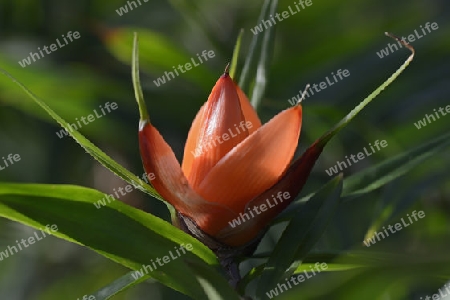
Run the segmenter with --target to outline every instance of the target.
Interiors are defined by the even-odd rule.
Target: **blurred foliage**
[[[180,158],[191,121],[230,58],[239,32],[243,27],[242,52],[247,50],[261,7],[261,1],[149,1],[121,16],[115,12],[127,1],[0,0],[0,66],[19,79],[70,123],[109,102],[117,102],[119,109],[81,128],[81,132],[106,152],[136,174],[142,174],[137,138],[138,114],[131,82],[131,31],[136,30],[140,33],[142,82],[150,117]],[[388,31],[400,36],[412,34],[427,22],[436,22],[440,27],[412,43],[418,53],[410,67],[327,146],[300,197],[308,194],[330,180],[325,170],[377,140],[386,140],[389,146],[345,170],[345,177],[358,172],[448,132],[450,116],[442,117],[419,130],[413,124],[435,109],[449,105],[450,83],[450,4],[447,0],[313,1],[313,5],[276,25],[276,42],[266,92],[259,111],[263,122],[290,105],[288,101],[309,83],[319,83],[339,69],[348,69],[351,75],[305,100],[302,132],[297,155],[346,114],[399,66],[410,52],[402,48],[381,60],[376,53],[393,41],[382,34]],[[423,261],[409,261],[407,256],[390,258],[372,267],[341,272],[331,272],[307,281],[282,296],[287,299],[362,299],[418,299],[435,293],[449,278],[431,281],[433,273],[439,274],[440,268],[432,260],[448,254],[450,231],[450,192],[449,151],[443,151],[386,186],[340,206],[315,251],[388,251],[400,256],[410,253],[421,253]],[[21,156],[20,162],[0,172],[0,182],[70,183],[95,188],[108,194],[126,184],[105,170],[68,137],[57,138],[59,127],[5,77],[0,77],[0,157],[17,153]],[[125,273],[126,269],[82,247],[54,238],[48,239],[0,263],[0,299],[76,299],[94,292]],[[427,216],[417,224],[368,248],[360,243],[376,221],[374,216],[394,202],[394,214],[385,216],[382,226],[392,224],[413,210],[424,210]],[[136,286],[113,299],[188,299],[154,281]],[[188,62],[204,50],[214,50],[216,57],[158,87],[152,82],[175,66]],[[39,48],[51,44],[69,31],[79,31],[81,38],[23,68],[17,63]],[[139,192],[133,192],[122,198],[124,202],[170,220],[165,205]],[[34,231],[26,227],[0,219],[0,251]],[[280,225],[272,230],[258,249],[258,254],[272,249],[284,226]],[[294,1],[280,0],[278,11],[286,10]],[[401,271],[388,265],[394,262],[408,266]],[[247,270],[260,261],[256,260],[243,264],[242,269]],[[243,55],[238,62],[238,71],[243,65]]]

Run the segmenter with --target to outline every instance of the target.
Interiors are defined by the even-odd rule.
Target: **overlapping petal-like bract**
[[[297,161],[289,167],[297,146],[302,123],[302,108],[299,104],[282,111],[263,126],[245,94],[234,82],[226,72],[218,80],[207,101],[201,108],[193,122],[186,141],[182,166],[178,163],[172,150],[152,124],[146,121],[141,124],[139,134],[141,155],[146,172],[155,174],[155,179],[150,182],[154,187],[178,212],[194,221],[201,230],[218,241],[230,246],[241,246],[253,240],[269,222],[295,198],[308,176],[316,157],[311,160]],[[287,192],[291,195],[290,199],[244,221],[238,227],[232,220],[238,220],[252,206],[262,204],[279,192]]]

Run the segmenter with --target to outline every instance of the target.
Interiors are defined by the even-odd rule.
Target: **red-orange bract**
[[[156,178],[150,182],[164,199],[171,203],[180,214],[191,219],[202,231],[221,243],[233,247],[242,246],[256,238],[272,219],[292,201],[301,189],[316,159],[321,151],[320,147],[298,160],[289,167],[297,146],[302,123],[302,107],[298,104],[283,111],[263,125],[244,93],[225,72],[216,83],[207,101],[201,108],[193,122],[185,145],[183,161],[181,167],[172,150],[154,126],[149,121],[141,122],[139,131],[140,149],[144,167],[147,173],[154,173]],[[290,196],[288,200],[273,206],[258,214],[254,212],[249,220],[241,221],[240,225],[229,225],[235,220],[241,218],[242,214],[271,200],[271,196],[280,192],[288,192]]]

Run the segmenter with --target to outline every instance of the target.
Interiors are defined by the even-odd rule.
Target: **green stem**
[[[138,47],[139,45],[137,32],[134,32],[133,48],[132,61],[132,78],[135,95],[136,100],[138,104],[140,117],[140,121],[150,121],[150,120],[145,103],[141,86],[140,82],[139,71],[139,51]]]
[[[395,39],[411,51],[411,54],[405,62],[398,68],[396,72],[392,74],[389,78],[374,91],[368,96],[358,105],[344,118],[329,131],[322,136],[318,145],[323,146],[337,133],[348,123],[368,104],[389,85],[403,72],[413,59],[415,52],[414,48],[410,45],[392,34],[385,31],[385,35]]]

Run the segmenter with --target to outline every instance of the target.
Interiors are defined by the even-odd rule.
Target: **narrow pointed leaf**
[[[438,153],[442,152],[450,146],[450,133],[443,135],[424,144],[382,162],[350,176],[344,180],[343,195],[343,202],[354,200],[363,195],[379,188],[405,174],[428,159],[435,157]],[[291,219],[299,210],[304,210],[306,204],[316,192],[314,192],[295,201],[276,218],[273,223],[274,224]]]
[[[40,99],[20,82],[2,68],[0,72],[12,80],[16,84],[37,104],[44,110],[67,131],[72,138],[89,154],[105,167],[130,184],[136,185],[138,189],[158,199],[163,200],[156,190],[141,180],[135,175],[126,169],[115,161],[76,130],[72,130],[68,122],[67,122],[52,110],[44,101]]]
[[[436,290],[447,281],[450,275],[450,260],[448,254],[442,249],[431,248],[429,252],[435,255],[424,255],[420,252],[396,254],[374,251],[352,251],[339,257],[331,264],[346,265],[361,265],[365,267],[349,269],[341,272],[330,272],[326,279],[326,285],[320,280],[310,282],[296,286],[281,295],[278,299],[366,299],[368,294],[370,299],[384,299],[388,293],[390,299],[411,299],[410,291],[424,288],[423,282],[434,280]],[[404,289],[407,293],[397,297],[386,291],[397,291]],[[405,284],[399,284],[398,279],[409,281]]]
[[[169,255],[170,250],[177,258],[155,269],[147,274],[164,284],[189,296],[197,299],[203,296],[203,289],[192,276],[185,276],[184,271],[187,267],[182,258],[191,259],[199,264],[217,266],[217,258],[205,245],[166,222],[152,215],[124,204],[119,201],[113,201],[107,206],[98,209],[93,205],[106,195],[95,190],[82,187],[63,185],[17,184],[0,183],[0,216],[10,219],[35,228],[40,229],[48,224],[55,224],[58,228],[55,236],[87,247],[112,260],[134,270],[139,270],[144,265],[151,265],[151,261]],[[180,244],[191,244],[193,249],[179,256],[174,249],[179,249]],[[212,267],[210,272],[215,272]]]
[[[96,300],[102,300],[111,299],[113,296],[118,294],[150,278],[149,276],[145,276],[135,279],[134,275],[135,271],[131,271],[114,281],[109,284],[98,291],[92,294]]]
[[[260,56],[256,70],[254,81],[254,86],[252,90],[251,97],[251,103],[256,110],[259,106],[264,95],[268,79],[270,63],[272,58],[272,54],[275,42],[275,26],[271,26],[263,32],[263,37]],[[278,0],[273,0],[270,5],[269,12],[270,15],[275,15],[277,8],[278,4]]]
[[[395,256],[382,252],[376,254],[376,255],[363,251],[356,251],[327,251],[325,252],[321,251],[317,252],[313,251],[309,252],[307,256],[302,259],[303,263],[296,268],[293,273],[294,274],[300,273],[306,268],[304,264],[309,263],[324,262],[328,264],[328,269],[325,270],[326,272],[338,270],[348,270],[375,265],[377,265],[380,260],[391,258],[395,258]],[[251,269],[242,279],[239,284],[239,290],[243,291],[248,284],[260,276],[260,274],[264,271],[265,263]],[[266,253],[262,253],[258,255],[253,255],[252,258],[268,258],[272,255],[271,251]]]
[[[241,42],[243,34],[243,29],[241,29],[238,36],[234,49],[230,67],[230,71],[229,73],[231,78],[235,79],[236,71],[237,71],[237,67],[239,56],[241,46]]]
[[[254,35],[251,41],[249,52],[246,58],[242,72],[240,76],[239,85],[246,94],[251,96],[251,103],[256,110],[263,96],[267,80],[267,72],[274,44],[275,36],[274,32],[275,30],[275,26],[271,26],[262,33]],[[261,12],[256,25],[258,25],[264,20],[269,19],[270,15],[275,15],[278,2],[277,0],[265,0],[262,6]],[[252,83],[256,83],[251,94],[250,92],[250,87]]]
[[[180,46],[168,39],[163,35],[151,30],[143,28],[122,27],[117,29],[105,29],[102,35],[103,41],[110,52],[118,59],[126,64],[130,63],[129,55],[132,51],[131,43],[135,32],[139,32],[141,37],[141,69],[147,73],[152,74],[156,80],[159,78],[164,78],[164,72],[173,70],[174,65],[190,63],[193,59],[198,64],[200,61],[196,54],[183,51],[184,47]],[[201,64],[184,73],[181,79],[194,83],[206,91],[209,87],[205,78],[214,78],[214,73],[207,69],[208,61],[212,58],[208,58],[205,62],[204,58]],[[165,88],[171,85],[166,81]],[[213,49],[204,49],[210,51]]]
[[[364,235],[364,240],[366,240],[372,236],[376,231],[380,229],[383,224],[391,217],[394,209],[397,204],[393,195],[393,193],[397,188],[395,182],[386,186],[383,190],[382,194],[379,199],[376,203],[372,213],[372,219],[371,224],[366,232],[365,237]]]
[[[211,268],[205,267],[205,265],[198,264],[197,262],[186,260],[186,263],[191,271],[196,274],[196,278],[204,290],[205,294],[207,295],[207,299],[216,300],[238,300],[240,299],[239,295],[235,292],[225,278],[216,272],[211,272]]]
[[[300,211],[295,216],[284,231],[273,252],[266,264],[258,286],[257,294],[261,297],[270,289],[277,285],[285,277],[291,274],[285,272],[295,260],[297,264],[290,273],[297,268],[308,253],[320,238],[326,227],[334,211],[338,204],[342,190],[342,174],[333,179],[318,192],[307,204],[309,213],[305,214]]]
[[[450,146],[450,133],[447,133],[422,145],[400,154],[381,163],[366,169],[347,178],[344,183],[343,195],[346,196],[346,201],[352,198],[372,191],[380,187],[405,174],[428,159],[435,156],[446,149]]]
[[[402,73],[411,62],[413,60],[415,52],[413,48],[408,44],[389,34],[390,33],[385,33],[386,35],[391,37],[395,39],[402,44],[411,51],[410,55],[402,65],[384,82],[374,91],[369,95],[362,101],[348,114],[337,124],[329,131],[322,136],[319,140],[319,145],[323,147],[327,144],[329,140],[348,124],[355,117],[374,99],[386,88]]]
[[[374,91],[362,101],[348,114],[330,130],[323,135],[310,146],[305,152],[306,153],[314,147],[323,149],[330,140],[334,136],[342,129],[355,117],[377,96],[399,76],[406,68],[410,63],[414,57],[415,52],[413,48],[409,45],[402,41],[387,33],[385,34],[395,39],[404,44],[404,46],[410,50],[411,54],[401,66],[384,82]],[[273,223],[277,223],[287,219],[290,219],[303,204],[311,198],[312,194],[292,203],[288,209],[287,209],[276,218]]]

